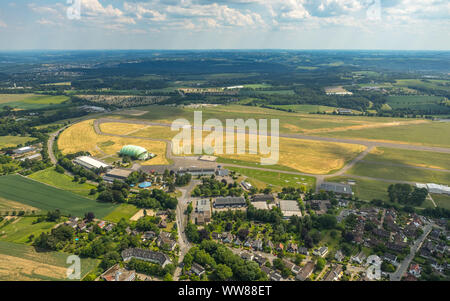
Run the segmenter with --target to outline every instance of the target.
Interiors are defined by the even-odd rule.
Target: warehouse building
[[[201,225],[207,223],[211,221],[211,208],[210,201],[206,199],[201,199],[203,200],[198,200],[196,201],[195,214],[195,218],[196,224]]]
[[[189,168],[187,169],[181,169],[177,171],[178,174],[183,175],[188,173],[192,175],[193,176],[207,176],[214,175],[215,173],[215,169],[211,168]]]
[[[429,193],[441,194],[445,194],[450,195],[450,187],[448,186],[432,183],[423,184],[417,183],[416,182],[416,187],[419,188],[423,188],[427,189]]]
[[[352,195],[352,189],[350,185],[346,184],[335,183],[329,182],[325,182],[320,185],[320,190],[323,190],[329,192],[333,192],[337,194],[348,195]]]
[[[214,208],[235,208],[244,207],[247,205],[246,200],[242,197],[219,197],[221,198],[217,198],[214,203]]]
[[[106,173],[103,177],[104,180],[109,182],[113,182],[114,180],[125,181],[128,177],[133,171],[134,170],[126,169],[121,169],[115,168]]]
[[[292,216],[297,216],[301,217],[302,216],[301,211],[299,207],[298,201],[292,200],[280,200],[279,203],[279,207],[283,214],[284,219],[285,218],[289,218]]]
[[[35,151],[35,148],[34,147],[26,146],[27,147],[23,147],[13,150],[13,153],[16,155],[20,155],[28,153]]]
[[[141,160],[146,160],[154,157],[154,155],[150,153],[144,148],[139,146],[131,145],[125,145],[127,146],[123,146],[119,153],[121,155],[128,156],[134,159]]]
[[[81,156],[74,159],[73,163],[77,164],[85,168],[90,169],[96,169],[103,168],[107,169],[111,168],[111,166],[94,158],[87,156]]]

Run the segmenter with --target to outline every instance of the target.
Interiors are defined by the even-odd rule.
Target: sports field
[[[73,181],[73,177],[65,174],[61,174],[55,171],[55,167],[53,167],[34,173],[28,176],[30,178],[57,188],[63,189],[82,196],[94,199],[98,196],[96,195],[90,195],[90,190],[96,188],[96,186],[87,183],[81,184]]]
[[[0,241],[0,281],[42,281],[67,280],[67,270],[73,263],[67,264],[67,259],[70,254],[59,252],[54,252],[38,251],[33,247],[21,244]],[[98,265],[99,260],[91,259],[81,259],[81,279]]]
[[[93,127],[93,120],[88,120],[76,124],[70,127],[61,133],[58,139],[58,147],[62,152],[64,154],[75,153],[81,151],[85,151],[89,152],[93,155],[98,157],[115,156],[123,146],[128,144],[141,146],[147,149],[148,151],[157,155],[156,157],[147,161],[141,163],[144,165],[160,165],[169,164],[165,156],[166,150],[166,143],[162,141],[153,141],[142,139],[116,137],[103,135],[97,135]]]
[[[71,192],[60,189],[17,175],[0,176],[0,197],[5,199],[35,207],[45,211],[59,209],[64,213],[82,217],[87,212],[93,212],[97,218],[101,218],[108,214],[118,206],[110,203],[102,203],[71,193]]]

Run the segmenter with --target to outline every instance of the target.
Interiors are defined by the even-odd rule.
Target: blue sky
[[[215,0],[125,0],[53,0],[17,1],[1,0],[0,5],[0,50],[35,49],[259,49],[265,48],[300,49],[409,49],[450,50],[450,1],[446,0]],[[80,7],[79,19],[75,9],[67,11],[71,6],[76,7]]]

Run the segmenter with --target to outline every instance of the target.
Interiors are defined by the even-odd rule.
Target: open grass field
[[[233,167],[229,167],[230,170],[235,171],[239,174],[243,175],[248,177],[248,181],[254,185],[259,188],[265,188],[268,184],[272,185],[275,190],[281,190],[282,187],[287,187],[289,186],[298,188],[304,186],[308,189],[314,189],[315,185],[315,178],[313,177],[286,174],[275,172],[262,171],[258,170],[242,168]]]
[[[302,113],[308,113],[325,112],[329,112],[329,113],[334,111],[338,108],[334,107],[318,105],[310,105],[306,104],[304,105],[270,105],[270,107],[277,109],[292,110],[293,112]]]
[[[422,167],[442,169],[450,170],[450,160],[449,155],[445,153],[427,152],[422,151],[406,150],[387,148],[379,147],[371,151],[364,159],[364,161],[370,161],[391,164],[401,164]]]
[[[431,196],[438,207],[446,208],[446,209],[450,210],[450,196],[441,194],[432,194]]]
[[[280,138],[279,153],[279,160],[278,165],[284,166],[301,172],[313,174],[327,174],[340,169],[349,161],[358,155],[360,152],[364,151],[365,147],[361,145],[323,142],[288,138]],[[248,154],[238,154],[232,155],[224,154],[219,156],[226,159],[253,162],[260,162],[260,156]]]
[[[113,211],[118,206],[110,203],[102,203],[71,193],[71,192],[60,189],[17,175],[0,176],[0,197],[5,199],[35,207],[45,211],[59,209],[64,213],[82,217],[87,212],[93,212],[97,218],[101,218]]]
[[[73,177],[65,174],[61,174],[55,171],[53,167],[47,169],[39,171],[28,176],[30,178],[35,180],[61,189],[66,190],[79,195],[90,198],[96,199],[97,195],[90,195],[90,190],[96,188],[96,186],[87,183],[81,184],[73,181]]]
[[[285,133],[312,133],[319,130],[326,131],[330,130],[347,129],[352,126],[358,126],[358,127],[376,124],[391,123],[395,121],[405,121],[404,119],[388,118],[377,118],[357,116],[323,115],[309,114],[305,112],[294,113],[277,110],[251,106],[235,105],[224,105],[199,108],[173,107],[152,105],[138,108],[148,112],[140,116],[136,116],[136,118],[170,124],[176,119],[180,118],[184,118],[193,123],[194,111],[202,110],[203,116],[203,121],[212,118],[221,120],[225,124],[225,119],[235,119],[242,118],[246,120],[250,117],[257,119],[280,119],[280,132]],[[127,118],[114,115],[110,116],[114,118]]]
[[[23,144],[27,142],[35,140],[35,138],[28,137],[14,136],[0,136],[0,149],[2,148],[15,147],[21,144]]]
[[[333,137],[365,139],[370,140],[384,141],[423,145],[450,147],[450,123],[442,122],[426,122],[428,123],[419,124],[403,125],[381,128],[370,128],[355,130],[340,131],[329,133],[319,133],[320,135]]]
[[[61,95],[59,96],[42,95],[34,94],[0,94],[0,101],[1,107],[6,106],[6,105],[14,108],[23,109],[37,109],[60,104],[70,99],[69,97]]]
[[[27,244],[31,244],[28,238],[31,234],[35,237],[39,236],[43,232],[48,232],[57,224],[53,222],[44,222],[33,224],[33,220],[34,221],[38,219],[35,217],[19,217],[9,224],[1,228],[0,229],[0,240],[5,241],[19,243]]]
[[[425,183],[450,184],[450,172],[444,172],[404,167],[398,168],[400,167],[365,163],[363,162],[359,162],[352,168],[346,174],[352,175],[367,176],[367,177],[387,179],[393,180]]]
[[[136,206],[129,204],[121,204],[110,213],[102,219],[112,222],[116,223],[120,221],[123,217],[127,220],[128,220],[134,216],[139,210]]]
[[[93,127],[93,120],[88,120],[76,124],[70,127],[61,133],[58,139],[58,147],[62,152],[63,154],[74,153],[81,151],[86,151],[95,156],[102,157],[110,155],[116,155],[124,145],[128,145],[128,144],[141,146],[158,156],[148,161],[142,162],[143,165],[160,165],[169,164],[165,156],[166,150],[166,143],[162,141],[153,141],[141,139],[116,137],[103,135],[97,135]]]
[[[71,264],[66,264],[67,258],[70,254],[59,252],[39,252],[33,247],[21,244],[0,241],[0,281],[42,281],[67,280],[66,273]],[[81,259],[81,279],[98,265],[99,260],[89,259]]]

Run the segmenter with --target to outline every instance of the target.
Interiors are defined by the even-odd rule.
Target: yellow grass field
[[[146,125],[140,124],[131,124],[117,123],[112,122],[108,123],[104,123],[100,124],[100,128],[103,133],[110,134],[125,135],[129,135],[139,130],[147,127]]]
[[[278,164],[292,168],[306,173],[319,174],[326,174],[344,167],[345,163],[352,159],[366,148],[361,145],[339,143],[323,142],[290,138],[280,138],[280,156]],[[136,136],[149,137],[156,139],[170,139],[177,133],[172,131],[167,127],[157,127],[151,126],[137,132],[132,135]],[[253,162],[260,162],[260,155],[243,154],[239,155],[217,154],[214,155],[225,158]],[[248,152],[248,143],[249,139],[257,139],[256,135],[247,135],[246,151]],[[203,138],[209,135],[209,132],[203,132]],[[191,141],[194,141],[193,136]]]
[[[116,137],[96,134],[93,125],[94,120],[86,120],[70,127],[63,132],[58,139],[58,147],[63,154],[73,153],[81,151],[86,151],[95,156],[102,157],[110,155],[116,155],[124,145],[128,145],[128,144],[141,146],[145,148],[158,156],[148,161],[142,162],[143,165],[160,165],[169,164],[165,155],[166,149],[166,143],[162,141],[153,141],[141,139]]]

